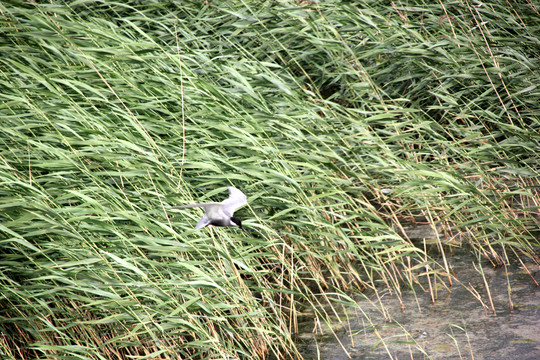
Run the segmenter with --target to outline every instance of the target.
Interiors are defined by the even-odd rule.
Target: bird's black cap
[[[242,227],[242,223],[241,220],[235,217],[231,217],[231,221],[236,224],[239,228],[245,231],[246,230]]]

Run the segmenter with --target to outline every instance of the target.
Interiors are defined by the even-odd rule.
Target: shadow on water
[[[451,261],[456,278],[449,292],[445,287],[435,285],[437,298],[433,304],[429,293],[419,288],[402,293],[401,300],[381,290],[377,297],[374,292],[358,299],[358,308],[339,315],[348,321],[332,329],[336,337],[327,325],[314,323],[312,316],[299,325],[301,330],[297,336],[298,346],[305,359],[474,359],[535,360],[540,359],[540,289],[530,277],[535,276],[536,282],[540,282],[540,272],[537,265],[529,264],[529,273],[514,263],[505,268],[494,268],[485,262],[480,269],[478,259],[471,254],[452,254]]]

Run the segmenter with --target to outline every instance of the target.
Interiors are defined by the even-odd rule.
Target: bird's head
[[[241,220],[235,217],[231,217],[231,221],[237,226],[241,229],[245,231],[246,230],[242,227],[242,223]]]

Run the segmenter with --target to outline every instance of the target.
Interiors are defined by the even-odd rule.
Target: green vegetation
[[[320,321],[332,322],[333,308],[355,304],[348,295],[383,282],[396,293],[425,277],[445,279],[449,272],[451,246],[466,246],[497,264],[534,255],[539,226],[540,112],[540,15],[533,2],[472,2],[302,1],[201,1],[112,3],[81,0],[67,3],[14,1],[0,4],[0,352],[3,358],[84,359],[153,358],[203,359],[297,357],[292,334],[304,307],[317,307]],[[249,206],[237,211],[248,231],[233,229],[191,231],[201,213],[197,211],[171,211],[171,206],[212,199],[221,201],[231,183],[248,194]],[[404,234],[401,226],[417,222],[430,224],[437,230],[440,265]]]

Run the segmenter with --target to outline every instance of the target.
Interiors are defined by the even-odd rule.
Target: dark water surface
[[[515,261],[506,268],[495,268],[486,263],[480,268],[477,259],[471,255],[451,255],[450,261],[458,282],[454,281],[450,291],[440,284],[433,285],[437,290],[437,300],[432,304],[430,294],[419,288],[402,294],[403,310],[399,298],[381,290],[381,301],[373,294],[357,300],[360,309],[346,310],[348,321],[331,329],[326,324],[313,324],[313,318],[308,318],[300,326],[301,332],[298,336],[298,343],[305,359],[449,359],[540,360],[540,290],[530,276],[540,283],[540,270],[537,265],[526,264],[531,276]],[[483,272],[491,295],[494,313],[481,272]],[[390,320],[386,322],[380,311],[383,305]],[[510,297],[514,308],[510,309]]]

